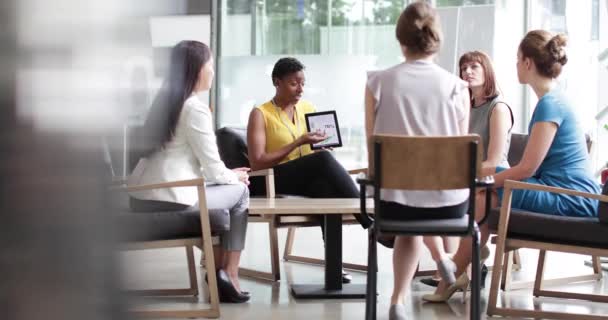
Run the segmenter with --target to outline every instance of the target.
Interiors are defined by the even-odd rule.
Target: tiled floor
[[[274,283],[243,278],[241,282],[242,287],[252,293],[251,302],[244,304],[221,304],[221,319],[287,319],[291,320],[334,319],[363,319],[365,307],[364,300],[295,300],[289,293],[289,285],[294,282],[301,283],[323,283],[323,271],[322,267],[293,263],[281,262],[282,281]],[[124,277],[126,285],[132,288],[168,288],[186,287],[188,282],[187,277],[185,253],[183,249],[142,251],[123,254]],[[432,292],[433,288],[424,285],[415,280],[412,289],[412,294],[406,303],[409,319],[468,319],[469,301],[468,296],[465,304],[461,303],[460,295],[454,296],[448,303],[436,304],[423,303],[420,298],[424,294]],[[608,305],[550,298],[533,298],[529,289],[522,289],[499,295],[499,302],[511,306],[551,310],[564,310],[589,314],[608,314]],[[583,265],[586,257],[553,253],[548,255],[547,274],[549,278],[590,273],[592,269]],[[390,251],[384,250],[380,255],[378,319],[387,319],[388,304],[392,286]],[[140,308],[189,308],[205,302],[207,296],[205,292],[198,298],[146,298],[135,302]],[[261,248],[259,254],[244,254],[243,264],[265,267],[265,245],[261,245],[262,233],[253,229],[248,238],[248,253],[254,248]],[[532,280],[535,274],[537,253],[533,251],[522,251],[522,258],[524,263],[522,271],[514,273],[514,280]],[[600,292],[608,295],[608,280],[582,283],[566,287],[570,290],[580,292]],[[345,259],[360,260],[364,258],[366,246],[360,247],[354,246],[351,251],[345,247]],[[320,254],[320,243],[311,240],[296,247],[302,252]],[[365,273],[352,272],[355,283],[365,283]],[[482,307],[485,312],[488,289],[482,291]],[[356,232],[345,233],[345,238],[359,238]],[[488,277],[487,288],[490,283],[490,274]],[[205,272],[199,267],[200,274]],[[279,239],[285,238],[283,233]]]

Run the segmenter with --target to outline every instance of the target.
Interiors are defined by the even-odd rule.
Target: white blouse
[[[207,184],[239,184],[238,176],[232,170],[228,169],[220,158],[213,126],[212,114],[208,106],[201,101],[194,93],[185,102],[177,124],[174,137],[165,145],[163,149],[140,161],[128,180],[128,185],[136,185],[192,179],[204,177]],[[131,196],[139,199],[165,201],[190,205],[194,205],[198,200],[197,190],[193,187],[178,187],[176,188],[151,190],[132,192]]]
[[[459,124],[466,115],[457,102],[463,100],[462,95],[467,91],[467,83],[433,63],[429,61],[418,60],[410,62],[405,62],[382,71],[368,72],[367,86],[376,100],[375,113],[374,134],[390,134],[412,136],[452,136],[461,134]],[[456,205],[465,201],[470,193],[467,189],[432,191],[383,189],[381,199],[415,207],[423,207],[430,208]]]

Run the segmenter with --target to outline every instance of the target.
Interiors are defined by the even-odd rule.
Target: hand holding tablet
[[[341,147],[342,143],[336,112],[334,111],[326,111],[322,112],[309,113],[305,115],[306,123],[309,134],[308,134],[311,139],[311,149],[315,150],[325,148]]]

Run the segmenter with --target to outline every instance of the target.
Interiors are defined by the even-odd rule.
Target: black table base
[[[301,299],[363,299],[366,295],[366,284],[344,284],[340,290],[326,290],[324,285],[304,284],[295,284],[291,286],[292,295],[296,298]]]
[[[293,284],[291,291],[295,298],[308,299],[358,299],[365,298],[366,288],[366,284],[342,284],[342,216],[338,214],[329,214],[324,215],[325,223],[325,284]]]

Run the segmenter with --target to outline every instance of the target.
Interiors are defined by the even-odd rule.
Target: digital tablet
[[[327,139],[318,143],[311,144],[311,148],[315,150],[323,148],[330,148],[341,147],[342,143],[336,111],[326,111],[322,112],[317,112],[305,114],[306,123],[308,132],[320,131],[325,133],[327,135]]]

